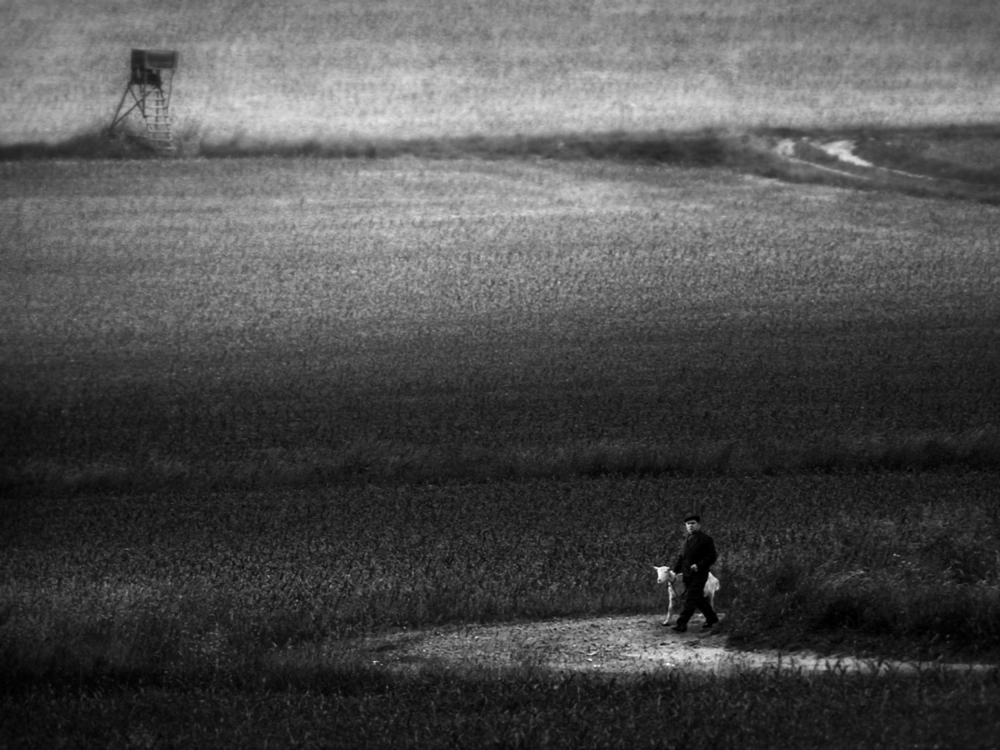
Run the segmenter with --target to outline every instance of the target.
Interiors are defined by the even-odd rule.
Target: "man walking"
[[[712,566],[718,557],[713,539],[701,530],[700,515],[690,514],[684,520],[687,535],[681,552],[672,569],[674,573],[681,575],[685,587],[683,607],[672,630],[684,633],[687,629],[687,624],[697,609],[703,613],[706,620],[703,630],[709,630],[720,620],[703,592]]]

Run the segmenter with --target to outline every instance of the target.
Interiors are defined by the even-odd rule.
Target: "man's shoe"
[[[679,624],[672,627],[671,630],[676,631],[674,632],[682,633],[687,631],[687,629],[686,625],[681,625]]]

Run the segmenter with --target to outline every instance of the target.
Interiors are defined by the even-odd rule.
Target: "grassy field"
[[[68,4],[50,0],[12,1],[0,9],[0,141],[52,141],[109,123],[126,82],[129,48],[169,48],[182,53],[172,106],[181,130],[196,140],[356,139],[581,132],[681,130],[770,126],[821,127],[982,123],[995,121],[1000,59],[995,42],[1000,21],[990,0],[880,0],[876,8],[864,0],[831,3],[819,0],[673,0],[669,3],[611,0],[594,2],[511,0],[500,2],[439,0],[324,3],[313,0],[292,0],[276,8],[272,3],[218,0],[209,3],[90,0]]]
[[[344,637],[448,623],[659,611],[666,605],[648,566],[674,553],[678,516],[691,506],[702,509],[723,552],[718,571],[725,584],[718,604],[734,637],[752,638],[778,624],[800,633],[784,647],[820,643],[840,653],[871,649],[910,658],[994,657],[998,645],[996,474],[865,474],[850,476],[660,480],[585,479],[423,487],[365,487],[259,493],[177,493],[38,499],[13,507],[2,535],[3,666],[1,738],[40,747],[71,739],[90,745],[153,744],[324,746],[616,746],[730,743],[908,747],[932,741],[986,747],[1000,726],[997,673],[948,673],[929,666],[918,675],[867,677],[834,670],[814,676],[771,672],[697,676],[670,669],[626,678],[551,675],[528,666],[494,670],[431,666],[408,676],[392,675],[336,645]]]
[[[997,465],[998,273],[994,208],[823,188],[807,189],[726,173],[613,165],[386,161],[243,160],[158,163],[6,163],[0,192],[10,248],[3,262],[6,359],[3,366],[4,483],[24,489],[299,485],[349,479],[469,479],[621,472],[772,472],[831,469]]]
[[[724,628],[733,644],[995,663],[1000,645],[1000,517],[997,510],[1000,296],[997,227],[999,16],[986,0],[625,2],[134,2],[13,2],[0,5],[0,666],[0,746],[198,747],[721,747],[992,747],[1000,731],[999,675],[923,668],[915,675],[657,672],[628,678],[553,674],[529,665],[499,671],[427,666],[402,676],[377,667],[340,644],[398,627],[662,611],[648,565],[670,559],[680,513],[701,510],[722,550]],[[99,138],[123,91],[130,47],[179,49],[173,104],[180,160],[143,159],[130,141]],[[777,138],[831,166],[808,139],[850,137],[863,157],[918,178],[881,171],[877,180],[771,158]]]
[[[9,242],[2,269],[4,507],[2,603],[5,739],[38,747],[69,738],[93,744],[264,744],[327,744],[507,746],[666,743],[912,744],[915,726],[976,745],[996,729],[996,679],[936,673],[871,681],[848,675],[645,676],[615,683],[600,677],[564,678],[525,667],[496,674],[428,669],[412,677],[390,676],[347,655],[288,666],[279,655],[391,628],[465,622],[657,611],[664,606],[647,567],[673,552],[677,516],[692,507],[705,513],[724,553],[726,626],[734,642],[904,656],[994,659],[998,643],[996,469],[996,207],[776,182],[727,171],[588,162],[398,160],[276,159],[4,163],[0,209]],[[649,723],[677,690],[684,721]],[[693,718],[705,704],[729,707],[717,726]],[[280,720],[263,707],[277,698],[293,706]],[[814,718],[793,726],[776,720],[790,712]],[[864,706],[869,720],[837,729]],[[218,717],[248,711],[259,723]]]
[[[79,661],[83,670],[181,667],[188,672],[254,662],[264,652],[398,627],[652,611],[666,606],[649,567],[674,556],[679,540],[676,518],[694,506],[704,513],[723,553],[717,569],[726,582],[720,609],[733,613],[728,630],[750,634],[759,618],[804,620],[840,632],[846,650],[852,638],[884,631],[900,639],[896,654],[915,656],[914,645],[939,656],[957,648],[986,654],[1000,647],[997,625],[997,517],[990,472],[955,475],[868,474],[772,478],[541,480],[473,485],[358,487],[260,493],[181,493],[39,499],[14,505],[4,535],[6,633],[40,658]],[[936,634],[940,638],[920,644],[916,637]]]

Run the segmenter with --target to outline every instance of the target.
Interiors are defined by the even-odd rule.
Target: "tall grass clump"
[[[788,550],[763,570],[749,593],[748,613],[739,629],[766,637],[769,630],[777,630],[779,639],[792,630],[831,637],[849,648],[852,642],[869,644],[887,638],[930,646],[962,645],[972,651],[995,653],[1000,646],[1000,523],[996,509],[986,506],[957,510],[947,502],[914,505],[901,513],[886,515],[874,504],[866,513],[836,518],[819,534],[823,541],[809,549]]]

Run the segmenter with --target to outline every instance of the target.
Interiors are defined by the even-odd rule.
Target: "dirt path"
[[[400,632],[356,644],[374,664],[401,670],[434,664],[494,668],[514,666],[534,666],[565,672],[581,671],[614,674],[634,674],[669,669],[722,673],[742,668],[802,670],[806,672],[827,671],[915,671],[931,665],[907,662],[859,660],[848,657],[825,657],[810,653],[746,652],[728,648],[724,634],[702,634],[697,621],[686,634],[675,633],[661,624],[661,616],[639,615],[492,625],[482,625]],[[989,665],[951,665],[957,669],[990,669]]]

